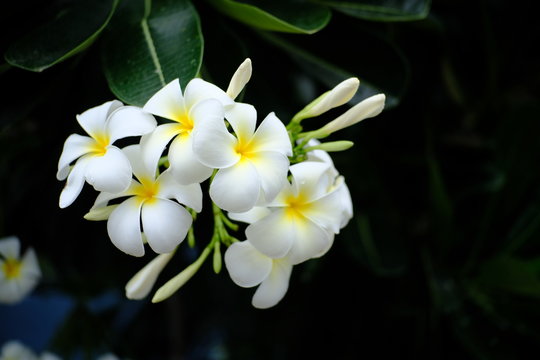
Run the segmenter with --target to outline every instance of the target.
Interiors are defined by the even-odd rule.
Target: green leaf
[[[328,23],[331,16],[331,12],[327,7],[300,0],[276,0],[272,1],[264,0],[246,0],[242,1],[224,0],[208,0],[215,8],[229,16],[248,25],[262,29],[267,30],[291,33],[312,34],[324,28]]]
[[[174,79],[179,78],[182,88],[198,74],[202,62],[203,46],[203,39],[198,14],[189,0],[134,0],[123,3],[127,6],[118,10],[119,20],[113,23],[105,38],[102,56],[105,74],[110,88],[117,97],[126,103],[142,106],[155,92]]]
[[[430,8],[431,0],[350,0],[346,1],[332,0],[318,2],[329,6],[336,10],[348,15],[366,20],[391,22],[392,21],[410,21],[424,19],[428,15]]]
[[[479,275],[476,280],[476,282],[486,288],[502,290],[508,292],[518,295],[540,298],[540,258],[528,260],[519,259],[514,257],[506,256],[496,258],[485,262],[481,267]]]
[[[118,0],[79,1],[71,7],[59,13],[54,20],[40,27],[34,29],[24,37],[12,44],[5,53],[5,59],[10,64],[27,70],[40,72],[88,48],[96,39],[109,22],[117,6]]]

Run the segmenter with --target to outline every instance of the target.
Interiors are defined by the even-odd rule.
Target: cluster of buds
[[[57,178],[67,182],[60,196],[60,208],[68,207],[77,197],[86,181],[100,192],[93,206],[84,217],[89,220],[106,220],[108,235],[117,248],[132,256],[144,256],[146,244],[158,255],[126,284],[126,296],[132,299],[142,299],[150,293],[160,273],[174,255],[179,245],[186,239],[190,246],[195,246],[194,223],[202,210],[203,198],[201,183],[208,181],[214,224],[213,235],[196,260],[156,291],[151,301],[158,302],[169,297],[191,278],[212,252],[214,272],[220,272],[222,265],[221,247],[225,247],[224,263],[232,280],[241,287],[257,287],[252,303],[257,309],[275,306],[285,296],[293,266],[325,254],[331,247],[334,237],[347,223],[353,215],[351,198],[343,177],[336,169],[328,152],[344,150],[353,145],[350,141],[320,142],[324,138],[338,130],[380,113],[384,106],[385,97],[381,93],[364,100],[318,130],[303,132],[302,121],[349,102],[358,89],[359,81],[355,78],[346,80],[313,101],[292,118],[287,126],[272,112],[259,121],[255,106],[235,100],[251,77],[251,61],[247,58],[234,74],[226,91],[202,79],[192,79],[182,91],[178,79],[167,84],[150,98],[143,107],[127,106],[115,100],[90,109],[77,116],[78,122],[89,136],[73,134],[67,138],[59,161]],[[115,140],[135,136],[139,141],[121,149],[114,145]],[[239,231],[238,221],[245,223],[245,239],[239,240],[229,233]]]

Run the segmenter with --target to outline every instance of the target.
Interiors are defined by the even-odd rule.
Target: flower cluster
[[[183,90],[178,79],[167,84],[150,98],[142,108],[126,105],[114,100],[88,110],[77,116],[77,120],[88,136],[73,134],[67,138],[59,161],[57,178],[67,182],[60,196],[60,207],[69,206],[79,194],[85,182],[100,192],[93,206],[84,217],[89,220],[106,220],[108,234],[114,246],[131,256],[144,256],[146,243],[158,255],[128,282],[125,294],[131,299],[141,299],[148,295],[161,271],[171,259],[179,246],[187,237],[190,247],[195,244],[193,225],[202,209],[203,197],[201,183],[208,181],[214,219],[214,234],[196,261],[162,286],[153,297],[154,302],[166,299],[192,277],[212,252],[214,269],[218,273],[222,266],[221,246],[227,247],[224,257],[225,265],[233,281],[241,287],[258,287],[251,303],[258,308],[268,308],[278,303],[286,293],[293,266],[325,254],[330,248],[336,235],[353,216],[351,197],[344,179],[336,169],[328,152],[345,150],[354,144],[349,141],[319,142],[324,138],[343,128],[380,113],[384,106],[385,97],[381,94],[365,99],[320,129],[304,132],[302,121],[322,114],[349,101],[356,92],[360,82],[355,78],[346,80],[320,96],[295,115],[286,126],[273,111],[262,117],[253,105],[236,101],[251,76],[251,62],[248,58],[234,74],[226,91],[202,79],[192,79]],[[245,238],[241,241],[228,233],[239,230],[238,222],[246,223]],[[136,136],[136,143],[120,148],[114,145],[115,140]]]

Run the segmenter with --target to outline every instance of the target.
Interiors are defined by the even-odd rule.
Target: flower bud
[[[251,61],[248,57],[238,68],[232,77],[226,92],[229,97],[234,100],[238,96],[245,86],[250,79],[252,72],[252,68]]]
[[[354,77],[343,81],[332,89],[326,92],[310,103],[295,116],[298,122],[303,119],[317,116],[328,111],[333,108],[340,106],[348,102],[355,94],[360,84],[359,79]]]
[[[144,267],[126,284],[125,289],[127,298],[137,300],[144,298],[148,295],[156,281],[160,273],[170,260],[174,254],[174,251],[169,253],[159,255],[150,262]]]
[[[367,118],[370,118],[376,116],[382,112],[385,104],[385,94],[377,94],[366,99],[354,106],[339,117],[328,123],[316,132],[322,134],[326,134],[325,136],[337,131],[355,124]]]
[[[83,216],[86,220],[92,221],[96,221],[107,220],[112,212],[118,205],[112,205],[108,206],[95,208],[92,208],[88,213]]]
[[[312,150],[323,150],[327,152],[332,152],[343,151],[349,149],[355,144],[351,141],[347,141],[343,140],[344,141],[335,141],[323,143],[304,149],[308,152]]]

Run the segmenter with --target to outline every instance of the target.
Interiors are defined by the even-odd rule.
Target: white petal
[[[14,236],[7,236],[9,237],[4,237],[0,239],[0,254],[6,258],[19,259],[20,253],[20,241],[18,237]]]
[[[155,283],[160,273],[174,255],[174,252],[162,254],[156,257],[133,276],[125,286],[126,296],[129,299],[136,299],[134,300],[142,299],[148,295]]]
[[[345,227],[353,216],[353,206],[351,197],[350,192],[346,184],[343,176],[339,176],[336,180],[336,184],[337,192],[339,192],[339,197],[341,201],[342,211],[342,217],[340,227],[341,229]]]
[[[308,220],[301,221],[298,217],[295,226],[295,238],[292,246],[287,256],[293,264],[298,264],[314,257],[330,247],[333,237],[328,231],[316,224]]]
[[[247,142],[251,139],[255,131],[256,124],[257,118],[257,113],[255,107],[249,104],[241,103],[234,103],[236,104],[226,107],[226,117],[233,129],[237,137],[240,141]]]
[[[265,118],[256,131],[252,141],[256,146],[257,151],[276,151],[288,156],[292,156],[292,146],[286,129],[283,123],[278,119],[276,115],[272,112]]]
[[[64,144],[62,153],[59,160],[58,165],[57,180],[64,180],[68,176],[71,162],[75,160],[85,154],[89,152],[89,148],[96,142],[91,138],[86,136],[82,136],[77,134],[71,134],[66,140]]]
[[[8,280],[0,277],[0,303],[11,304],[17,303],[25,296],[24,292],[21,290],[20,285],[17,281]],[[4,264],[0,259],[0,266]]]
[[[139,257],[144,255],[144,249],[140,227],[140,217],[142,201],[136,197],[132,197],[121,203],[110,215],[107,224],[107,230],[110,238],[113,244],[122,251],[130,255]]]
[[[215,117],[211,117],[205,121],[197,122],[195,130],[193,132],[193,152],[199,161],[209,167],[216,168],[223,168],[228,167],[234,164],[240,159],[240,155],[236,153],[235,148],[237,144],[237,139],[227,131],[224,120]]]
[[[218,100],[214,99],[206,99],[198,103],[189,110],[189,116],[193,122],[193,131],[197,131],[197,127],[199,124],[203,124],[209,121],[217,124],[222,123],[224,128],[224,109],[222,104]]]
[[[110,144],[119,139],[132,136],[140,136],[149,133],[155,129],[157,125],[155,118],[149,113],[138,107],[132,106],[123,106],[114,111],[109,118],[106,125],[110,140]]]
[[[173,201],[161,199],[153,199],[144,203],[142,209],[142,220],[143,230],[150,246],[156,253],[167,253],[173,251],[185,238],[192,223],[192,217],[186,209]]]
[[[188,109],[192,107],[199,102],[208,99],[213,98],[225,105],[233,103],[233,101],[225,92],[215,85],[205,81],[199,78],[196,78],[187,83],[184,95],[186,107]]]
[[[225,169],[220,169],[215,176],[211,184],[209,192],[210,196],[216,205],[227,211],[238,212],[242,212],[250,210],[256,203],[259,196],[261,186],[259,176],[254,166],[248,161],[241,161],[233,166]]]
[[[88,183],[92,185],[98,191],[114,193],[125,191],[128,187],[131,181],[132,175],[132,169],[129,160],[121,150],[114,146],[108,146],[106,153],[102,156],[93,156],[89,161],[85,173],[85,177]]]
[[[136,194],[132,189],[140,187],[140,183],[132,179],[131,180],[130,185],[126,191],[118,193],[114,193],[100,192],[97,197],[91,209],[93,210],[107,206],[109,201],[122,197],[130,196]]]
[[[321,181],[323,175],[329,169],[330,165],[320,162],[305,161],[300,163],[295,164],[290,167],[290,171],[293,176],[293,185],[297,192],[301,190],[302,194],[309,200],[314,200],[325,195],[328,191],[327,183]]]
[[[21,276],[28,278],[35,278],[36,282],[41,276],[41,272],[35,251],[31,248],[26,250],[26,251],[21,261],[22,264],[21,269]]]
[[[247,227],[245,232],[248,240],[262,253],[272,258],[280,258],[285,256],[289,251],[296,237],[296,227],[293,218],[287,215],[285,210],[279,209],[258,221],[251,224]]]
[[[77,197],[80,193],[83,187],[85,180],[85,176],[86,168],[90,159],[94,157],[86,155],[78,159],[74,166],[72,168],[70,172],[65,185],[60,195],[59,204],[60,208],[64,208],[72,204]]]
[[[175,138],[170,146],[169,155],[170,170],[171,170],[174,177],[179,183],[184,184],[200,183],[207,179],[211,176],[213,169],[199,162],[193,151],[193,141],[191,136],[187,135],[182,135]]]
[[[256,250],[247,240],[242,242],[235,242],[226,250],[224,258],[226,267],[232,280],[238,285],[242,287],[252,287],[258,285],[269,275],[272,268],[272,259]]]
[[[157,180],[159,184],[159,192],[156,197],[167,199],[174,199],[198,212],[202,211],[202,204],[203,196],[200,184],[199,183],[195,183],[187,185],[182,185],[175,180],[170,170],[167,170],[159,176]]]
[[[146,111],[155,115],[172,120],[178,121],[186,112],[186,108],[184,104],[184,99],[180,85],[179,80],[175,79],[162,88],[147,101],[143,108]]]
[[[307,204],[309,205],[302,207],[302,214],[317,224],[330,230],[335,233],[339,233],[340,227],[342,220],[344,210],[341,195],[339,191],[334,191],[314,201]]]
[[[142,161],[148,169],[157,168],[158,163],[168,143],[181,132],[177,124],[163,124],[154,129],[154,131],[141,137],[140,143],[142,154]]]
[[[238,68],[232,77],[226,92],[231,99],[235,99],[240,93],[243,89],[249,80],[252,73],[252,68],[251,61],[248,57]]]
[[[290,277],[292,272],[292,265],[284,260],[274,260],[272,270],[270,274],[261,284],[257,289],[252,300],[252,304],[255,308],[264,309],[274,306],[284,297],[288,289]]]
[[[76,117],[78,122],[81,126],[87,133],[93,137],[97,134],[103,134],[105,131],[105,123],[108,117],[112,112],[118,108],[123,105],[120,101],[113,100],[87,110],[81,114]]]
[[[287,175],[289,167],[289,161],[286,156],[278,152],[265,151],[257,153],[253,158],[250,158],[251,162],[255,167],[261,179],[261,185],[264,192],[264,197],[265,201],[272,201],[287,182]]]
[[[142,151],[142,147],[137,144],[133,145],[130,145],[123,148],[122,151],[128,160],[131,166],[132,171],[136,178],[143,182],[153,180],[155,179],[157,167],[158,163],[157,162],[152,166],[148,166],[144,161]]]
[[[270,214],[272,212],[268,208],[260,206],[256,206],[246,212],[238,213],[229,212],[228,217],[233,220],[238,221],[244,222],[250,224],[255,222]]]

